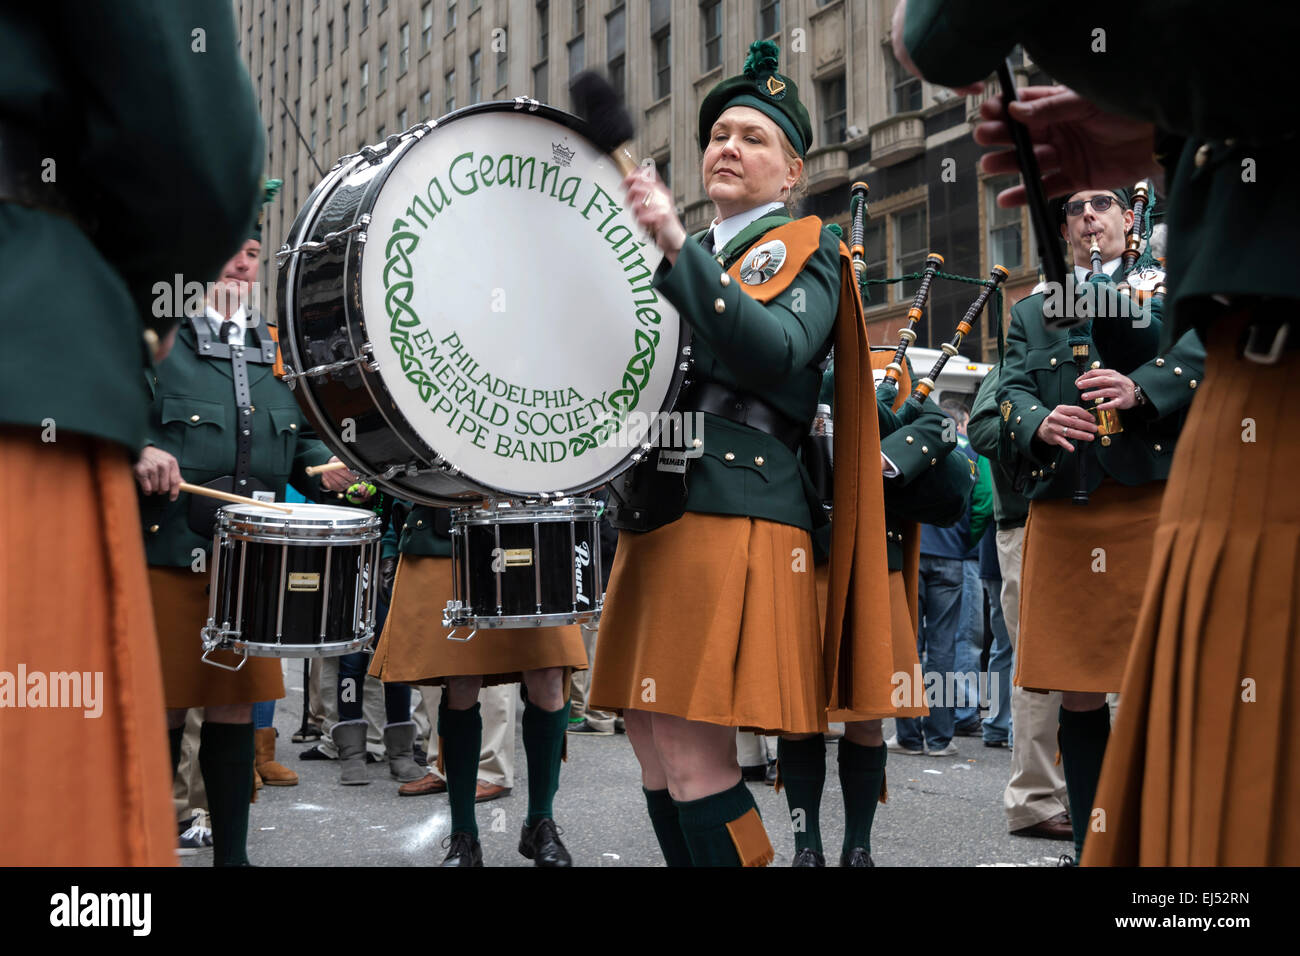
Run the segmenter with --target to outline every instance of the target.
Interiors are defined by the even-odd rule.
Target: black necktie
[[[220,337],[222,344],[229,344],[232,334],[238,330],[239,326],[231,320],[225,320],[222,324],[220,330]]]
[[[710,255],[714,255],[714,231],[713,226],[709,228],[702,241],[703,246]]]

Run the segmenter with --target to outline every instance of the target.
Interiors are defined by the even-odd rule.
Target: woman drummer
[[[776,45],[766,41],[753,44],[743,73],[719,83],[702,104],[699,122],[703,182],[718,215],[705,236],[687,237],[662,181],[638,172],[625,179],[626,203],[665,255],[653,285],[694,330],[694,384],[677,407],[705,413],[699,456],[690,460],[682,513],[651,529],[621,535],[602,620],[590,706],[622,712],[638,760],[651,821],[668,865],[765,865],[774,853],[736,760],[735,727],[771,733],[817,734],[826,728],[827,695],[836,693],[838,640],[825,642],[832,651],[824,664],[812,560],[810,485],[794,451],[815,413],[823,362],[835,336],[841,404],[850,409],[836,435],[837,501],[828,633],[838,635],[873,626],[860,602],[889,606],[881,482],[856,480],[877,467],[879,440],[875,414],[859,415],[857,396],[872,385],[864,331],[840,241],[814,218],[792,221],[784,209],[800,182],[813,130],[793,81],[777,72]],[[849,572],[857,574],[854,597],[848,599]],[[879,680],[888,700],[888,668]],[[889,645],[887,620],[878,643]]]

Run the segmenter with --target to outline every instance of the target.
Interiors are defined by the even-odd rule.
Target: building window
[[[712,0],[701,5],[702,60],[701,65],[702,71],[706,73],[720,66],[722,61],[721,43],[722,39],[722,5],[720,0]]]
[[[380,13],[381,13],[387,10],[389,4],[389,0],[380,0]]]
[[[845,140],[846,120],[846,78],[842,75],[818,84],[819,108],[822,117],[821,132],[823,144],[828,145],[840,143]]]
[[[360,71],[358,114],[366,109],[369,81],[369,68],[368,61],[361,62]]]
[[[445,112],[450,113],[456,109],[455,86],[455,69],[446,72],[444,79],[445,85]]]
[[[312,76],[313,80],[317,78],[319,70],[319,37],[313,37],[311,46],[312,52]]]
[[[403,23],[399,30],[399,50],[398,75],[401,76],[405,74],[409,67],[410,35],[410,28],[409,23]]]
[[[335,45],[334,42],[334,21],[330,19],[327,23],[326,35],[327,39],[327,55],[326,62],[328,66],[333,63]]]
[[[345,127],[348,120],[349,101],[348,96],[348,82],[345,78],[340,85],[340,128]]]
[[[500,89],[506,86],[508,82],[508,55],[507,50],[508,44],[502,43],[502,49],[497,53],[496,66],[496,88]]]
[[[911,74],[899,64],[891,49],[885,46],[886,61],[890,74],[890,83],[892,87],[892,113],[915,112],[921,108],[922,96],[922,87],[921,80]]]
[[[370,8],[370,0],[361,0],[360,30],[363,31],[367,28],[369,22]]]
[[[621,6],[609,14],[606,20],[607,76],[612,87],[621,95],[625,95],[626,73],[626,8]]]
[[[549,54],[549,0],[541,0],[537,4],[538,30],[538,51],[537,56],[538,60],[545,60]]]
[[[671,91],[671,34],[669,29],[665,29],[652,37],[654,73],[654,97],[657,101],[669,95]]]
[[[661,156],[655,158],[658,175],[666,186],[671,190],[672,185],[671,172],[671,163],[670,154],[665,153]]]
[[[918,206],[893,215],[894,254],[893,258],[894,276],[923,271],[928,251],[927,220],[925,206]],[[893,285],[896,290],[896,301],[911,300],[919,285],[919,279]]]
[[[534,90],[533,97],[543,103],[548,102],[548,64],[544,62],[533,67],[533,82]]]
[[[872,279],[884,279],[887,275],[886,234],[886,223],[884,219],[866,222],[864,232],[864,260],[866,264],[865,278]]]
[[[480,102],[482,98],[481,91],[481,50],[475,50],[469,56],[469,104],[475,104]]]
[[[481,0],[470,0],[469,10],[471,14],[476,11],[480,9],[481,5]]]
[[[341,49],[347,49],[349,43],[350,25],[350,3],[344,3],[342,7],[342,28]]]
[[[450,32],[456,27],[457,19],[456,0],[447,0],[446,17],[445,32]]]
[[[576,37],[582,35],[585,31],[585,0],[573,0],[573,17],[571,34]]]
[[[996,200],[998,193],[1019,183],[1019,176],[1011,175],[988,180],[984,184],[985,191],[990,265],[999,264],[1013,271],[1024,265],[1020,208],[1005,209],[998,207]]]
[[[377,142],[382,142],[386,137],[386,128],[384,125],[380,125],[377,131]]]
[[[425,53],[429,51],[432,43],[433,23],[433,17],[432,0],[430,0],[421,6],[421,54]]]
[[[427,89],[421,93],[419,98],[421,122],[428,122],[432,120],[431,91]]]
[[[309,148],[312,153],[315,153],[317,146],[317,114],[315,109],[310,112],[309,123]]]
[[[408,119],[408,110],[404,107],[398,112],[397,121],[397,131],[402,132],[409,128]]]
[[[332,130],[332,95],[325,96],[325,106],[324,137],[326,142],[330,141]]]
[[[585,69],[585,38],[580,36],[570,41],[568,46],[569,74],[570,80]]]
[[[377,95],[386,91],[389,63],[388,46],[386,42],[379,46],[379,62],[377,91]]]
[[[759,19],[758,34],[759,38],[767,38],[772,37],[780,33],[780,0],[759,0],[758,15]]]

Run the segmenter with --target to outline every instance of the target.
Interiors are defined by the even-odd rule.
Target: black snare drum
[[[588,498],[571,498],[549,503],[492,502],[481,508],[457,509],[452,512],[453,596],[444,613],[443,626],[471,629],[552,626],[597,622],[603,601],[599,525],[602,503]]]
[[[224,667],[208,657],[216,649],[232,650],[246,657],[332,657],[362,649],[373,636],[377,594],[377,566],[380,549],[380,520],[375,514],[359,509],[304,503],[287,513],[248,505],[228,505],[219,510],[214,539],[209,617],[201,632],[205,662]]]

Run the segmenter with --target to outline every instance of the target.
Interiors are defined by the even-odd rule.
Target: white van
[[[973,407],[977,391],[986,374],[993,368],[992,364],[975,361],[959,353],[948,359],[930,397],[938,404],[946,398],[954,399],[962,403],[968,410]],[[908,349],[907,356],[913,369],[914,382],[927,375],[942,354],[940,350],[913,346]],[[875,376],[878,384],[883,375],[883,371],[876,371]]]

